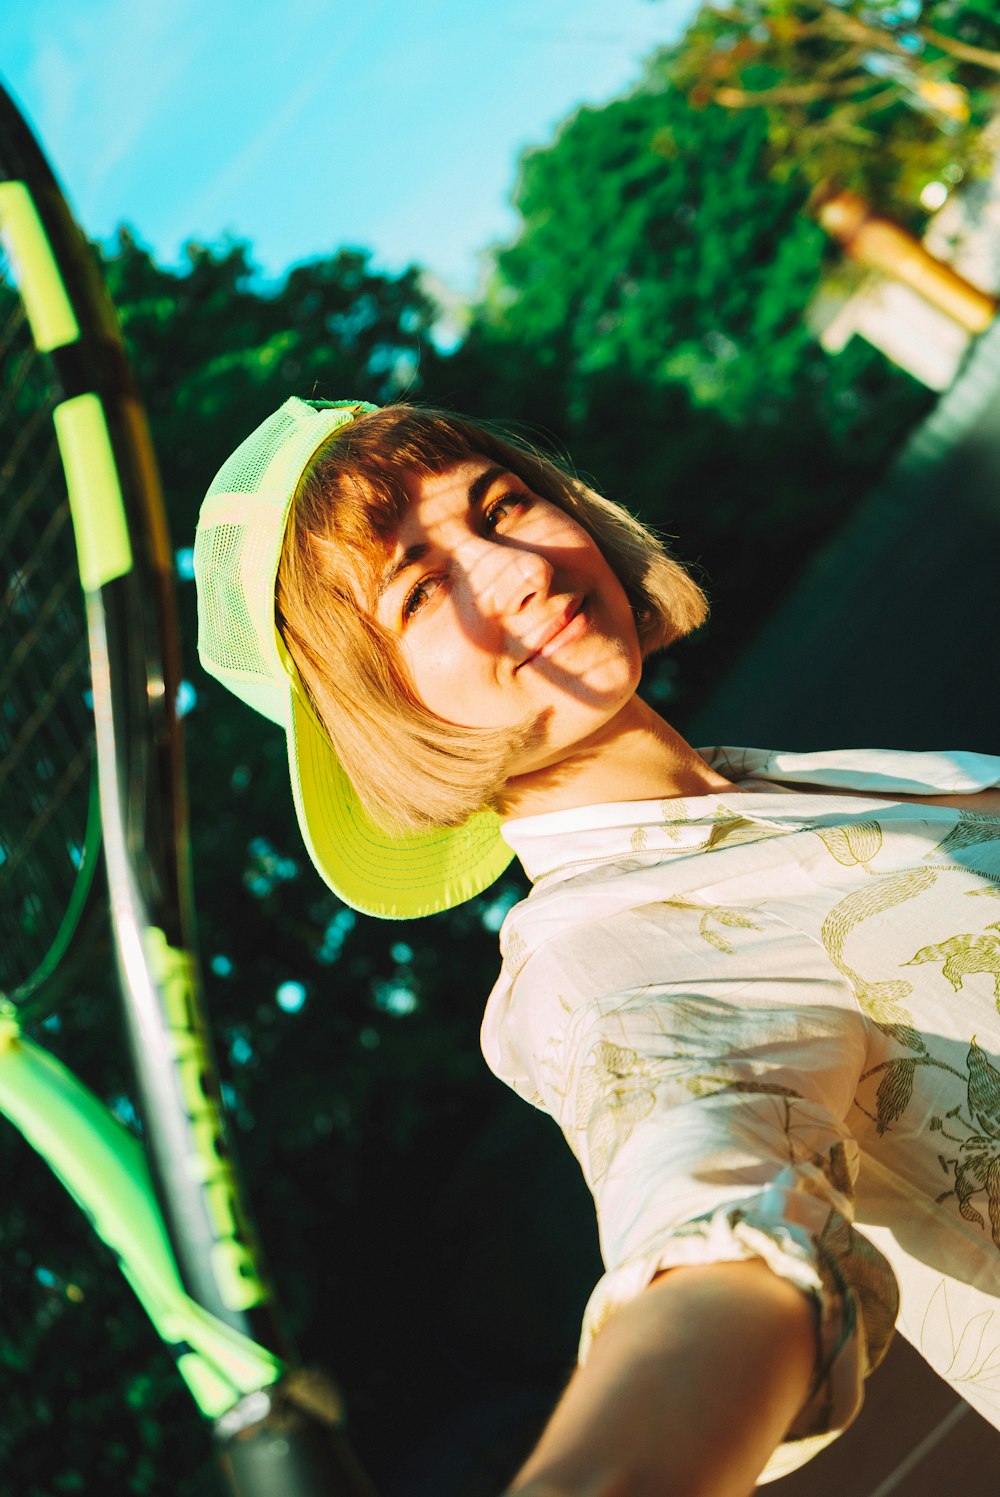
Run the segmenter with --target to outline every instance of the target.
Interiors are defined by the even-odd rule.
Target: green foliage
[[[496,275],[472,330],[469,348],[498,363],[488,382],[504,390],[519,415],[526,409],[522,360],[511,349],[526,350],[547,381],[546,402],[580,429],[600,418],[593,399],[610,376],[639,383],[645,391],[682,396],[693,410],[714,411],[731,427],[778,423],[795,397],[805,369],[826,370],[803,321],[828,251],[825,235],[801,213],[808,192],[803,181],[774,182],[766,176],[766,127],[761,115],[739,116],[717,107],[696,111],[678,91],[650,86],[601,109],[582,109],[562,130],[554,145],[525,157],[516,201],[522,220],[516,241],[498,255]]]
[[[418,388],[422,364],[436,359],[428,336],[436,310],[422,289],[415,267],[394,278],[372,270],[368,251],[342,248],[331,257],[297,265],[277,287],[260,287],[246,244],[228,243],[216,248],[188,244],[186,266],[176,271],[161,267],[128,229],[122,228],[105,259],[105,271],[153,427],[174,535],[190,536],[207,482],[230,450],[292,391],[322,398],[348,398],[359,391],[379,402]]]
[[[803,194],[794,184],[761,194],[758,162],[765,135],[760,121],[735,120],[721,109],[698,115],[676,93],[644,91],[599,110],[581,110],[550,149],[525,158],[517,201],[524,225],[515,244],[500,255],[486,323],[503,335],[515,327],[520,337],[544,350],[562,381],[568,414],[578,422],[587,412],[589,386],[611,369],[656,388],[683,385],[697,407],[724,408],[735,424],[746,422],[768,388],[764,414],[787,394],[791,363],[783,346],[773,361],[774,387],[757,365],[775,332],[803,347],[808,337],[793,316],[814,283],[823,236],[797,215]],[[783,276],[773,275],[772,254],[779,244]]]
[[[797,177],[824,191],[831,185],[856,190],[912,226],[921,221],[920,194],[929,181],[955,182],[984,169],[990,160],[981,143],[981,131],[995,113],[1000,82],[1000,23],[988,0],[968,5],[939,0],[755,0],[738,6],[704,4],[680,45],[651,59],[649,72],[684,90],[694,108],[715,104],[738,114],[760,114],[767,130],[769,170],[780,180]]]

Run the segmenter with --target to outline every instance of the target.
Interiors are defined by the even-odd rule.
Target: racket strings
[[[89,771],[89,760],[78,759],[66,767],[39,815],[33,819],[29,832],[20,842],[9,860],[9,878],[16,879],[24,867],[32,866],[32,894],[25,907],[33,911],[37,908],[42,886],[50,900],[66,898],[65,880],[49,859],[35,861],[39,847],[48,830],[50,823],[59,818],[62,832],[66,830],[64,808],[71,794],[79,788],[81,777]],[[76,850],[79,863],[83,862],[85,851],[82,841]]]
[[[16,613],[19,597],[42,569],[52,548],[60,543],[62,532],[67,522],[68,516],[64,510],[59,510],[53,514],[41,535],[37,547],[31,556],[25,560],[13,580],[13,584],[4,599],[4,605]],[[6,540],[0,533],[0,548],[6,549]]]
[[[24,523],[25,517],[36,501],[40,489],[51,484],[59,457],[52,442],[38,455],[37,450],[46,423],[52,418],[53,402],[46,402],[45,406],[36,410],[26,419],[18,417],[15,412],[9,412],[5,403],[0,403],[0,428],[10,415],[15,426],[14,436],[0,465],[0,487],[14,499],[0,524],[0,544],[6,550],[16,530]],[[68,518],[68,507],[60,507],[52,518]]]
[[[26,335],[26,316],[23,304],[10,284],[11,274],[6,258],[0,246],[0,304],[3,308],[3,316],[0,322],[0,360],[6,368],[9,362],[9,350],[19,341],[23,341]]]
[[[0,253],[0,612],[4,639],[0,655],[0,990],[22,989],[60,953],[74,922],[82,869],[89,879],[88,818],[94,757],[87,631],[68,497],[51,414],[62,396],[49,359],[35,349],[14,274]]]
[[[90,745],[73,737],[70,728],[61,715],[52,713],[48,692],[59,693],[69,684],[75,684],[87,663],[85,645],[81,642],[76,651],[65,659],[46,691],[32,709],[28,705],[29,698],[23,694],[18,704],[22,708],[15,733],[5,745],[5,757],[0,766],[0,793],[4,792],[6,781],[18,775],[22,780],[22,793],[28,790],[24,773],[30,758],[54,749],[66,763],[90,762]],[[41,814],[45,801],[52,799],[49,791],[42,797],[35,791],[28,795],[31,810],[36,814]],[[39,761],[32,766],[34,778],[51,778],[47,766]]]
[[[5,538],[2,553],[6,574],[0,584],[6,622],[20,633],[0,666],[0,690],[6,690],[28,656],[45,656],[50,663],[59,658],[67,623],[66,612],[79,588],[79,579],[59,561],[59,553],[73,537],[63,537],[67,515],[57,514],[40,533],[38,543],[29,551]],[[71,632],[79,636],[83,631],[75,626]]]

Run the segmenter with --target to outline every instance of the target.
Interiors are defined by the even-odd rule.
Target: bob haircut
[[[449,724],[427,710],[415,696],[397,639],[373,618],[376,584],[407,501],[405,478],[433,476],[471,458],[484,458],[504,467],[540,497],[560,508],[591,535],[620,581],[631,604],[643,657],[697,628],[708,614],[703,591],[638,520],[530,447],[481,425],[439,410],[396,404],[360,416],[322,447],[305,469],[294,498],[277,575],[276,614],[278,626],[318,715],[363,806],[377,825],[399,833],[463,824],[474,812],[499,806],[513,754],[537,735],[538,724],[528,721],[519,730],[467,728]]]

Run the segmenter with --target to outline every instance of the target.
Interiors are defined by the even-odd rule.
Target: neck
[[[664,799],[720,793],[732,784],[714,771],[687,741],[636,695],[626,708],[600,730],[554,763],[512,778],[506,785],[500,813],[507,819],[596,804],[633,800]]]

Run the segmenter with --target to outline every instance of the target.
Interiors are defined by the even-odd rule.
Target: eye
[[[420,579],[407,593],[402,605],[401,613],[404,624],[410,621],[437,589],[443,579],[435,576],[429,576]]]
[[[492,533],[503,520],[524,503],[525,496],[518,493],[511,493],[501,497],[492,503],[485,512],[483,518],[483,526],[487,533]]]

